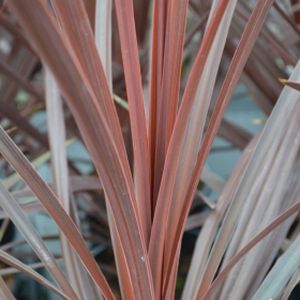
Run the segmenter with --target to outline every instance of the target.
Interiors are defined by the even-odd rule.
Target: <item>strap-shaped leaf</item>
[[[0,249],[0,260],[5,263],[9,265],[26,274],[47,288],[63,298],[63,299],[67,299],[71,299],[68,297],[50,282],[42,276],[32,268],[23,263],[19,260],[4,251]]]
[[[65,41],[61,32],[54,23],[45,6],[41,1],[26,0],[21,2],[13,0],[9,2],[20,21],[24,26],[42,58],[48,65],[54,75],[67,102],[76,120],[100,178],[107,198],[110,203],[117,229],[119,233],[127,262],[130,266],[130,272],[131,280],[134,285],[134,290],[137,294],[137,298],[151,299],[153,291],[147,252],[145,242],[138,215],[132,179],[124,148],[120,138],[121,134],[120,125],[116,118],[116,112],[111,97],[105,76],[97,50],[92,44],[87,44],[96,65],[91,64],[90,60],[84,61],[85,56],[80,55],[80,61],[76,60],[76,55],[70,45]],[[80,38],[84,40],[92,34],[90,26],[83,20]],[[96,82],[92,81],[91,70],[97,70]],[[78,47],[83,47],[84,43],[79,43]],[[86,64],[92,69],[88,71]],[[35,10],[30,9],[34,4]],[[39,25],[39,31],[35,30]],[[74,30],[69,27],[70,32]]]
[[[253,300],[272,299],[277,299],[281,294],[285,286],[294,273],[300,265],[300,235],[291,245],[285,253],[278,259],[276,263],[267,276],[258,290],[252,298]]]
[[[37,255],[45,265],[45,266],[52,276],[55,281],[60,285],[66,295],[71,298],[77,299],[77,297],[66,278],[58,266],[53,256],[44,243],[37,232],[34,227],[31,223],[26,217],[22,211],[18,203],[5,188],[1,182],[0,184],[0,204],[4,211],[5,210],[9,218],[10,218],[26,240],[31,246]]]
[[[28,185],[47,210],[71,244],[81,259],[86,268],[105,295],[109,299],[115,299],[104,277],[76,226],[61,205],[53,192],[37,173],[26,158],[19,149],[7,135],[4,130],[0,127],[0,151],[5,158],[11,163]],[[2,204],[6,204],[8,209],[11,209],[10,217],[14,217],[14,210],[17,210],[16,204],[13,209],[9,206],[9,202],[3,200]],[[15,221],[21,222],[23,218],[15,218]],[[27,229],[20,224],[20,229]],[[30,233],[28,233],[28,238],[30,238]],[[3,191],[5,191],[3,186]]]

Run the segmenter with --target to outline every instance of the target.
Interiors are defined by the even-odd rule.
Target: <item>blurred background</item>
[[[214,204],[242,151],[255,134],[260,131],[268,117],[282,89],[279,79],[288,77],[299,56],[300,16],[300,1],[294,0],[275,1],[260,37],[248,62],[241,80],[234,94],[206,164],[187,226],[183,242],[182,261],[177,284],[178,292],[182,289],[193,250],[194,244],[207,210],[213,209]],[[51,155],[49,151],[48,124],[46,112],[43,65],[22,29],[3,1],[0,1],[1,6],[0,21],[0,119],[1,125],[10,135],[46,181],[52,183]],[[67,107],[64,107],[66,134],[65,146],[67,150],[70,190],[73,213],[93,253],[114,289],[118,291],[118,285],[110,240],[103,192],[94,168],[72,116]],[[5,184],[22,205],[24,210],[59,262],[61,256],[60,243],[56,226],[33,196],[28,188],[4,159],[0,158],[0,175]],[[202,37],[211,3],[209,0],[190,0],[182,73],[182,88],[184,87],[189,71]],[[120,99],[116,102],[129,157],[132,158],[132,150],[129,121],[126,106],[126,94],[116,22],[114,16],[113,25],[113,80],[114,92]],[[43,266],[4,213],[0,209],[0,248],[8,252],[47,276]],[[152,2],[148,0],[134,0],[137,32],[145,91],[148,96],[149,55],[151,8]],[[59,299],[43,287],[16,270],[0,262],[0,273],[11,286],[18,300],[48,299]],[[243,28],[250,14],[254,1],[239,0],[222,61],[222,67],[218,75],[218,83],[214,92],[216,96],[228,67],[228,63],[239,40]],[[92,13],[96,0],[86,1],[92,24],[94,19]]]

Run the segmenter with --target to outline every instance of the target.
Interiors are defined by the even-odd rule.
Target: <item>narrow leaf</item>
[[[72,299],[68,297],[50,282],[33,269],[14,257],[2,250],[0,250],[0,260],[6,264],[11,266],[31,277],[39,283],[55,293],[60,296],[64,299],[70,299],[68,300]]]
[[[128,98],[128,104],[134,156],[134,176],[137,204],[139,211],[140,220],[144,234],[146,245],[149,241],[151,228],[151,213],[150,190],[150,161],[145,109],[145,105],[142,86],[141,71],[139,61],[138,49],[134,19],[133,0],[115,0],[115,8],[116,10],[121,47],[122,59],[126,84],[126,90]]]
[[[5,282],[1,276],[0,277],[0,298],[4,300],[16,300],[16,299],[11,292],[7,286]]]
[[[10,0],[10,5],[27,31],[41,56],[51,69],[79,126],[82,135],[90,153],[106,194],[106,200],[110,202],[117,228],[119,232],[123,247],[130,269],[131,281],[135,286],[134,291],[140,296],[146,294],[145,299],[152,298],[152,283],[147,252],[143,233],[137,212],[137,206],[134,193],[134,189],[124,145],[122,139],[120,126],[101,63],[92,35],[90,26],[83,20],[83,25],[78,27],[78,18],[74,18],[74,27],[68,26],[68,32],[79,30],[78,37],[75,41],[82,41],[74,44],[83,48],[80,56],[82,64],[79,64],[73,51],[65,40],[42,2],[30,0],[22,1]],[[78,5],[74,6],[72,1],[59,1],[58,5],[70,5],[68,12],[78,12],[82,17],[87,16]],[[88,56],[84,49],[92,52]],[[90,64],[91,56],[95,60]],[[35,10],[30,9],[34,4]],[[84,64],[85,59],[87,64],[89,68]]]
[[[180,149],[180,146],[183,139],[184,132],[187,126],[188,117],[196,91],[198,79],[201,77],[205,64],[207,58],[220,22],[228,4],[228,0],[221,0],[218,4],[200,48],[195,62],[192,69],[183,98],[168,149],[164,170],[157,201],[151,233],[151,237],[149,247],[149,255],[155,287],[156,291],[160,290],[162,282],[161,278],[162,274],[163,252],[164,242],[166,237],[167,221],[168,214],[171,204],[172,194],[176,176],[176,170],[178,165]]]
[[[53,256],[47,248],[39,236],[34,227],[26,217],[19,206],[16,201],[3,186],[0,182],[0,202],[2,207],[6,212],[15,225],[22,234],[29,244],[30,244],[37,255],[45,265],[45,266],[52,276],[55,281],[60,285],[66,295],[71,298],[78,299],[62,272],[59,268]]]
[[[76,226],[67,214],[50,188],[35,171],[26,158],[20,151],[10,138],[6,134],[4,130],[0,127],[0,151],[5,158],[11,163],[23,178],[31,189],[47,210],[72,245],[83,262],[86,268],[108,299],[115,299],[103,275],[96,263],[80,233]],[[21,218],[16,221],[22,221]],[[21,224],[19,229],[22,229]],[[9,202],[3,202],[7,204]],[[13,210],[12,211],[12,217],[13,215]]]
[[[288,249],[277,261],[274,266],[268,274],[264,281],[258,290],[252,298],[253,300],[268,299],[276,299],[279,297],[288,281],[292,276],[295,271],[300,265],[300,237],[298,237],[292,244]]]

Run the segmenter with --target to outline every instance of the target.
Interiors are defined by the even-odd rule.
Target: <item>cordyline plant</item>
[[[300,65],[297,61],[300,30],[297,24],[300,20],[296,1],[190,0],[8,0],[3,3],[0,18],[3,38],[11,47],[0,56],[1,88],[0,114],[3,118],[0,129],[0,151],[3,157],[3,179],[0,183],[1,233],[11,221],[41,262],[26,265],[14,249],[23,240],[4,243],[0,248],[0,259],[6,267],[0,271],[0,299],[15,299],[5,279],[7,274],[21,271],[63,299],[174,299],[179,275],[182,240],[185,231],[200,228],[184,287],[178,289],[183,299],[288,299],[300,278],[300,245],[298,212],[300,208],[300,159]],[[238,83],[242,84],[268,118],[262,130],[254,136],[224,118],[224,114]],[[222,138],[243,151],[226,183],[204,167],[216,135]],[[58,240],[61,247],[60,258],[45,243],[50,238],[41,235],[28,218],[29,213],[47,213],[56,224],[59,232],[53,239]],[[67,155],[66,145],[74,143],[74,139],[82,141],[90,155],[96,173],[86,176]],[[90,243],[112,248],[119,288],[106,280],[113,282],[114,267],[97,262],[89,247]],[[30,123],[29,118],[38,110],[46,111],[48,128],[46,136]],[[46,183],[35,169],[51,157],[52,179],[51,184]],[[80,212],[95,219],[90,225],[96,229],[86,234]],[[201,192],[203,185],[209,186],[218,195],[215,203]],[[20,95],[19,88],[28,96],[24,104],[11,101]],[[44,266],[49,276],[45,277],[34,270]],[[84,203],[82,207],[74,200],[79,193]],[[25,184],[20,186],[20,177]]]

